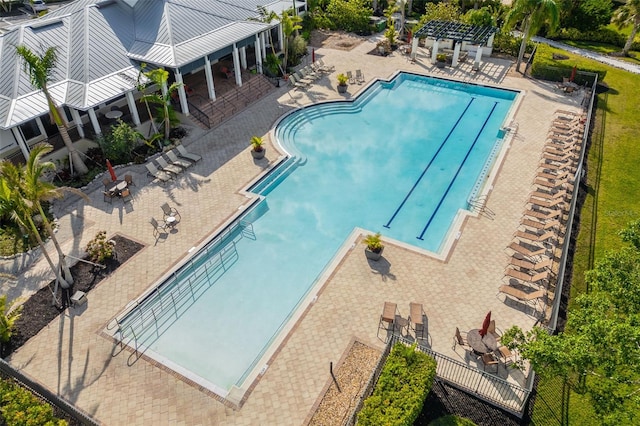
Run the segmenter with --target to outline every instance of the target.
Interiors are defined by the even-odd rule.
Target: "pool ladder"
[[[114,336],[121,349],[113,354],[114,357],[127,346],[132,347],[133,351],[129,357],[128,362],[130,366],[140,357],[140,339],[145,331],[152,325],[156,326],[155,336],[160,336],[162,326],[169,327],[167,313],[175,315],[176,319],[192,305],[202,294],[201,290],[205,285],[212,286],[228,269],[239,257],[235,240],[231,240],[216,252],[208,261],[198,265],[194,265],[202,256],[207,254],[210,249],[206,249],[198,255],[192,257],[179,271],[175,271],[169,278],[155,287],[143,298],[133,302],[134,306],[130,309],[124,317],[130,320],[130,324],[123,324],[121,319],[115,318],[107,327],[108,331],[117,326]],[[223,231],[215,240],[221,241],[230,235],[232,231],[240,228],[239,238],[256,239],[252,223],[245,221],[240,221]],[[182,283],[178,277],[178,272],[192,267],[193,271]],[[171,285],[172,281],[176,283],[168,291],[163,287]]]
[[[487,195],[482,195],[484,196],[474,197],[469,199],[468,202],[471,211],[477,213],[486,217],[490,219],[490,220],[494,220],[495,216],[495,212],[494,212],[486,206],[487,199]]]

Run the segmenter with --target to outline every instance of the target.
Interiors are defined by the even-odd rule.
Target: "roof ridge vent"
[[[99,9],[116,3],[116,0],[103,0],[101,1],[97,2],[93,5],[98,8],[100,8]]]

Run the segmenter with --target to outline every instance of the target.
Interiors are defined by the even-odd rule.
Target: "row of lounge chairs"
[[[293,86],[297,89],[302,89],[306,88],[312,84],[318,79],[322,78],[323,75],[333,72],[336,67],[326,65],[322,59],[319,60],[310,65],[306,66],[299,71],[294,73],[289,76],[289,80],[292,86]]]
[[[364,75],[360,69],[355,70],[355,77],[350,70],[346,72],[346,76],[348,77],[350,85],[351,84],[361,84],[365,82],[365,80]]]
[[[577,169],[585,126],[585,118],[582,114],[559,110],[549,131],[534,181],[534,188],[529,197],[520,225],[508,247],[511,257],[504,274],[509,283],[499,288],[499,293],[535,307],[545,296],[554,276],[555,252],[564,236],[565,228],[564,223],[574,189],[575,174]]]
[[[187,151],[182,145],[178,145],[176,149],[168,151],[164,154],[166,158],[162,155],[159,156],[145,165],[148,171],[148,175],[162,182],[166,182],[172,179],[202,158],[201,156]]]

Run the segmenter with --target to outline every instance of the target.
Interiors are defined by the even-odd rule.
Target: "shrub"
[[[341,29],[350,32],[369,32],[369,19],[373,11],[369,6],[370,2],[366,0],[331,0],[327,8],[327,17],[333,21],[336,29]]]
[[[117,125],[111,126],[110,132],[97,138],[97,141],[105,156],[107,158],[115,164],[125,164],[131,162],[133,158],[132,153],[134,148],[138,145],[140,140],[143,139],[142,135],[128,124],[120,120]]]
[[[587,31],[583,32],[574,28],[563,28],[557,32],[553,39],[562,40],[581,41],[614,45],[620,48],[624,46],[626,39],[623,35],[610,28],[601,28],[597,31]]]
[[[91,261],[102,264],[105,260],[113,258],[114,254],[114,248],[112,243],[106,237],[106,231],[99,231],[96,235],[87,245],[86,250]]]
[[[567,14],[562,21],[562,27],[576,28],[581,31],[596,31],[602,26],[608,25],[611,20],[613,9],[613,5],[611,0],[581,0]]]
[[[54,417],[52,407],[48,404],[43,402],[36,397],[32,393],[11,381],[5,380],[0,380],[0,413],[4,422],[8,425],[41,426],[60,426],[67,425],[66,421]]]
[[[425,399],[431,389],[436,372],[436,362],[429,355],[415,350],[415,346],[407,346],[399,342],[393,348],[387,359],[373,394],[365,400],[363,409],[358,413],[358,424],[363,426],[370,425],[412,425],[422,410]]]
[[[507,32],[499,31],[495,36],[493,46],[493,50],[502,53],[512,56],[516,57],[518,55],[522,39],[514,36]],[[526,51],[529,53],[533,51],[534,44],[531,40],[527,42]]]
[[[4,342],[5,343],[9,342],[16,322],[21,314],[23,306],[22,305],[15,307],[13,303],[7,304],[7,296],[4,295],[0,297],[0,348]]]

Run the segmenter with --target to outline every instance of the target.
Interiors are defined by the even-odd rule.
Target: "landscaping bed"
[[[60,314],[67,307],[65,302],[62,307],[52,305],[52,296],[50,288],[53,289],[55,285],[55,280],[48,285],[41,289],[30,297],[23,305],[22,315],[16,322],[14,331],[8,344],[4,345],[1,355],[3,359],[20,347],[29,339],[34,336]],[[81,291],[88,293],[124,263],[145,246],[122,236],[117,235],[110,238],[116,242],[115,249],[116,257],[106,261],[104,270],[82,261],[70,268],[74,279],[74,286],[67,291],[69,295],[76,291]],[[65,294],[59,290],[58,297]],[[62,297],[63,302],[66,297]]]

